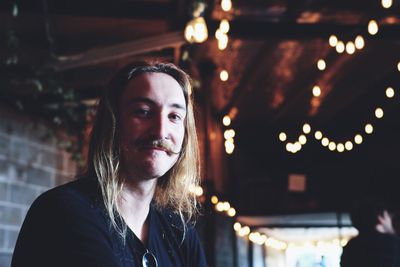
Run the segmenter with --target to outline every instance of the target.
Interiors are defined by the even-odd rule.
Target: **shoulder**
[[[57,187],[46,192],[39,196],[33,203],[28,211],[24,222],[23,229],[27,228],[56,230],[65,227],[71,229],[75,226],[84,225],[85,222],[98,224],[102,221],[101,218],[102,207],[100,202],[101,196],[96,196],[96,185],[88,180],[79,180]]]
[[[80,179],[54,188],[47,191],[38,197],[33,203],[30,210],[36,210],[57,209],[61,208],[68,211],[70,207],[71,208],[80,207],[93,207],[97,204],[100,203],[101,195],[97,193],[98,189],[96,183],[89,179]]]

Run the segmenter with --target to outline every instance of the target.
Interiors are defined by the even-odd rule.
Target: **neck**
[[[118,203],[118,208],[120,213],[124,220],[127,225],[143,243],[147,243],[147,237],[148,233],[147,228],[147,219],[149,212],[150,204],[154,194],[156,186],[157,179],[146,180],[137,182],[133,180],[125,179],[125,183],[122,190]]]

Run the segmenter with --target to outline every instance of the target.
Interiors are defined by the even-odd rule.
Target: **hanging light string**
[[[303,246],[307,245],[310,246],[319,247],[325,245],[331,245],[342,246],[342,247],[346,245],[350,237],[343,238],[340,240],[336,238],[327,241],[307,242],[296,243],[294,242],[289,243],[261,233],[257,231],[252,231],[250,227],[247,225],[242,224],[236,220],[234,220],[233,228],[236,233],[239,237],[246,238],[251,242],[255,244],[261,245],[265,245],[267,248],[271,248],[282,251],[297,246]],[[226,201],[221,201],[215,194],[209,199],[213,205],[215,210],[220,213],[226,215],[230,217],[235,218],[237,214],[236,210],[230,203]]]
[[[366,135],[371,135],[374,131],[374,127],[370,122],[366,122],[363,130],[356,134],[350,139],[342,141],[335,141],[330,139],[328,134],[323,134],[323,132],[319,130],[314,131],[314,136],[316,140],[320,142],[321,146],[326,148],[330,151],[339,153],[352,150],[355,145],[360,145]],[[365,46],[365,38],[361,35],[357,35],[353,41],[349,41],[346,43],[335,35],[331,35],[328,41],[330,46],[336,50],[336,52],[340,54],[345,52],[350,55],[354,54],[357,51],[362,50]],[[311,127],[307,122],[303,126],[303,132],[298,136],[296,141],[287,142],[287,134],[284,132],[280,132],[278,136],[279,140],[284,143],[287,151],[294,154],[301,151],[303,145],[305,145],[307,141],[307,135],[311,133]],[[367,29],[369,34],[373,36],[377,34],[379,30],[379,26],[376,20],[372,19],[368,22]],[[323,91],[319,85],[314,85],[312,89],[312,94],[314,98],[320,97]],[[321,71],[327,70],[327,63],[325,59],[319,59],[316,64],[317,68]],[[377,119],[381,119],[384,115],[384,110],[380,107],[376,107],[374,114]],[[392,87],[388,87],[385,92],[387,98],[392,99],[395,95],[395,91]],[[392,0],[381,0],[381,4],[383,8],[390,8],[392,5]],[[400,61],[397,66],[397,68],[400,72]]]
[[[367,122],[362,130],[354,134],[352,138],[347,140],[342,141],[332,140],[327,133],[325,135],[322,131],[318,129],[313,132],[315,139],[320,142],[321,146],[326,148],[333,152],[340,152],[351,151],[355,145],[359,145],[363,143],[365,136],[370,135],[375,131],[373,124],[371,122]],[[302,128],[302,133],[297,137],[297,141],[293,142],[287,142],[287,134],[284,132],[279,133],[278,137],[281,142],[285,143],[286,150],[292,153],[296,153],[300,151],[307,141],[307,136],[312,132],[310,123],[305,123]],[[373,114],[376,119],[382,119],[384,116],[384,111],[382,107],[375,107]],[[395,97],[395,92],[392,87],[388,87],[385,92],[386,98],[391,99]]]

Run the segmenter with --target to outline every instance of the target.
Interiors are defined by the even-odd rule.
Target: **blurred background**
[[[337,0],[333,1],[311,0],[220,0],[216,1],[160,0],[62,0],[27,1],[5,0],[0,3],[0,267],[9,266],[17,235],[28,208],[37,196],[50,188],[73,180],[84,165],[89,131],[99,94],[116,71],[130,62],[141,60],[173,62],[189,73],[193,79],[193,92],[196,103],[196,115],[202,162],[202,187],[192,189],[202,202],[203,214],[197,225],[207,256],[209,266],[338,267],[342,248],[357,231],[352,227],[348,212],[354,200],[367,196],[381,197],[388,202],[395,216],[400,206],[399,182],[400,120],[400,2],[388,0]]]

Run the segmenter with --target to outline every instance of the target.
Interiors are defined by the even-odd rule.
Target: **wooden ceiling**
[[[396,188],[399,169],[400,101],[400,72],[396,69],[400,58],[400,6],[396,1],[391,9],[383,9],[378,0],[331,1],[311,0],[285,1],[235,0],[231,12],[222,12],[219,1],[208,1],[205,15],[209,29],[209,40],[202,45],[185,45],[182,33],[190,14],[191,1],[179,0],[112,0],[60,1],[20,1],[18,16],[11,15],[13,1],[3,1],[0,5],[0,29],[6,34],[12,29],[20,41],[17,50],[19,58],[18,67],[2,67],[2,79],[29,77],[32,73],[32,67],[55,71],[68,87],[72,87],[86,99],[96,98],[102,88],[117,69],[131,61],[141,59],[159,59],[179,63],[183,50],[190,53],[190,70],[195,78],[201,82],[202,73],[211,71],[212,79],[209,83],[212,94],[211,103],[214,119],[218,121],[235,107],[237,114],[231,126],[236,130],[234,155],[228,157],[228,177],[227,195],[242,214],[267,214],[333,210],[345,210],[348,202],[357,196],[369,193],[384,195],[391,199],[399,200]],[[353,138],[369,122],[375,125],[375,133],[366,137],[363,144],[346,153],[332,152],[323,147],[310,135],[307,143],[300,152],[293,154],[286,151],[285,144],[278,140],[278,134],[282,131],[286,132],[289,140],[296,141],[304,122],[310,123],[313,130],[319,129],[333,140],[343,141]],[[353,40],[359,33],[365,37],[365,48],[352,55],[338,53],[328,45],[328,37],[333,34],[346,41]],[[221,18],[229,18],[231,25],[228,48],[220,52],[213,36]],[[293,193],[287,190],[287,176],[291,173],[301,173],[307,175],[307,192]],[[25,82],[23,90],[12,89],[1,95],[11,103],[14,96],[29,98]],[[7,45],[7,34],[1,38],[0,57],[4,60],[14,50]],[[380,29],[376,36],[367,35],[367,23],[372,18],[378,21]],[[385,110],[385,117],[379,121],[372,113],[378,105]],[[385,98],[385,90],[389,85],[396,89],[394,100]],[[229,79],[226,83],[219,80],[218,76],[221,69],[229,71]],[[312,87],[317,84],[321,86],[322,94],[318,99],[312,96]],[[320,71],[315,67],[318,59],[325,59],[327,66],[326,71]],[[45,96],[43,102],[53,100]]]

